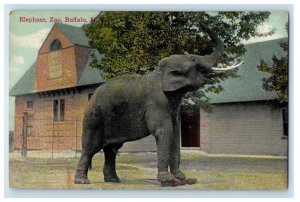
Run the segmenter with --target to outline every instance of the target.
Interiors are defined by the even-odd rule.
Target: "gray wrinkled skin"
[[[74,182],[81,184],[89,183],[87,176],[88,168],[95,153],[103,149],[105,157],[103,173],[105,182],[120,182],[115,169],[116,154],[125,142],[134,141],[145,137],[152,134],[155,137],[157,145],[157,164],[159,181],[165,181],[177,179],[181,180],[186,178],[179,168],[180,160],[180,143],[179,130],[177,120],[177,115],[179,104],[182,98],[187,92],[196,90],[206,84],[211,83],[211,68],[216,62],[222,53],[223,45],[216,37],[212,36],[217,48],[212,54],[207,56],[189,55],[175,55],[162,59],[156,70],[147,75],[143,76],[134,75],[117,77],[100,86],[95,92],[86,109],[83,122],[82,149],[82,154],[77,168]]]

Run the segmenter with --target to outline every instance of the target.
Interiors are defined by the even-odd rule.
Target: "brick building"
[[[15,148],[20,149],[22,145],[22,127],[24,123],[23,116],[27,116],[27,148],[31,150],[50,150],[54,151],[69,150],[81,150],[81,127],[84,108],[95,89],[104,82],[101,78],[99,70],[89,67],[90,55],[94,51],[89,47],[87,38],[81,28],[62,24],[55,24],[38,52],[36,61],[12,89],[9,94],[15,97]],[[277,97],[276,93],[268,92],[262,89],[262,78],[266,75],[256,70],[261,58],[271,64],[273,55],[280,57],[285,54],[277,43],[281,40],[273,40],[246,45],[247,52],[243,59],[244,63],[238,70],[239,78],[228,79],[221,83],[225,91],[218,95],[212,94],[207,95],[213,104],[212,112],[208,113],[201,109],[196,113],[190,114],[182,112],[181,117],[181,145],[183,149],[197,149],[208,153],[223,154],[283,155],[287,155],[287,106],[275,107],[271,103]],[[148,137],[134,142],[124,144],[121,151],[156,151],[156,145],[153,136]]]
[[[268,74],[260,72],[256,69],[262,58],[270,65],[272,64],[272,59],[275,54],[279,58],[287,55],[279,45],[280,42],[288,40],[282,39],[262,42],[246,45],[247,51],[243,59],[244,63],[238,70],[239,78],[225,80],[221,84],[225,91],[218,95],[212,94],[208,95],[213,105],[213,109],[212,113],[207,113],[200,109],[200,148],[208,153],[215,153],[238,154],[287,156],[288,152],[288,111],[287,104],[278,105],[274,105],[274,101],[277,97],[276,92],[268,92],[262,89],[262,78],[268,76]]]
[[[287,156],[288,152],[288,114],[287,105],[280,106],[274,105],[274,101],[277,97],[276,92],[268,92],[262,89],[262,80],[267,74],[258,71],[257,67],[260,63],[260,59],[264,59],[268,64],[272,64],[272,58],[274,54],[279,58],[287,54],[280,48],[279,43],[287,38],[283,39],[260,42],[246,45],[247,52],[242,59],[244,61],[243,65],[239,67],[237,73],[239,77],[228,79],[219,84],[225,89],[221,94],[206,94],[212,104],[212,111],[208,113],[201,108],[197,113],[191,113],[181,112],[181,143],[182,149],[191,149],[200,150],[210,154],[233,154],[256,155],[264,155]],[[130,151],[151,151],[155,150],[155,139],[150,136],[134,144],[128,144],[123,146],[123,150]]]
[[[94,51],[89,47],[88,40],[81,28],[57,23],[52,28],[38,52],[36,61],[10,91],[10,95],[15,97],[15,149],[20,149],[22,145],[23,116],[27,114],[27,149],[32,150],[80,150],[81,146],[81,123],[85,106],[94,91],[103,81],[100,76],[99,70],[90,67],[90,54]]]

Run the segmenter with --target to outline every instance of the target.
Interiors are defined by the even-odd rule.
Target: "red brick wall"
[[[17,149],[21,148],[21,143],[22,125],[22,115],[26,108],[26,97],[23,98],[18,96],[15,99],[15,126],[14,133],[15,149]]]
[[[201,110],[200,127],[200,150],[214,154],[236,154],[259,155],[279,155],[283,156],[287,155],[287,147],[288,143],[286,139],[282,139],[283,133],[283,127],[281,109],[267,105],[258,103],[246,103],[242,104],[236,104],[218,105],[214,106],[212,113],[208,113]],[[15,102],[16,102],[15,119],[15,149],[21,149],[22,119],[24,111],[28,111],[29,115],[33,115],[34,122],[32,135],[28,136],[28,150],[46,150],[50,151],[75,150],[81,150],[82,121],[84,109],[88,101],[88,94],[94,92],[96,88],[89,88],[82,91],[83,92],[68,95],[40,98],[36,95],[28,96],[17,96]],[[130,143],[126,143],[121,151],[152,151],[156,150],[154,137],[150,136],[141,140]],[[53,122],[53,99],[65,99],[65,121],[57,122]],[[30,110],[26,109],[26,101],[33,100],[33,109]]]
[[[90,53],[90,48],[76,46],[69,41],[59,30],[55,25],[51,31],[39,51],[36,62],[35,88],[35,90],[38,92],[59,89],[71,87],[76,86],[79,79],[87,61]],[[49,79],[49,71],[48,58],[49,48],[52,42],[57,39],[60,41],[63,49],[56,51],[59,52],[62,64],[62,76],[59,78]]]
[[[55,151],[70,150],[81,150],[82,120],[85,107],[88,101],[88,94],[95,92],[95,87],[91,87],[83,90],[79,93],[66,95],[41,98],[37,95],[17,96],[16,99],[15,122],[15,149],[21,149],[22,117],[25,111],[27,111],[29,115],[33,116],[32,126],[33,124],[32,134],[28,135],[27,144],[27,148],[30,150],[51,150]],[[54,122],[53,119],[53,99],[65,99],[65,120]],[[28,110],[26,107],[26,101],[33,100],[33,109]]]
[[[15,149],[21,149],[22,119],[25,111],[28,111],[28,115],[33,116],[33,125],[32,134],[28,136],[27,146],[29,149],[60,150],[81,149],[81,123],[84,111],[84,108],[88,100],[88,94],[94,92],[95,87],[83,89],[80,93],[57,96],[45,97],[40,98],[37,94],[32,95],[18,96],[16,98],[15,127]],[[54,26],[44,42],[38,53],[36,62],[35,81],[35,91],[37,92],[62,89],[76,86],[79,79],[87,63],[91,50],[90,48],[78,46],[73,44],[62,34],[57,26]],[[60,54],[62,69],[62,74],[60,78],[50,79],[49,76],[49,48],[54,40],[59,40],[63,48],[55,52]],[[65,117],[64,121],[53,122],[53,100],[65,99]],[[26,109],[26,103],[29,100],[34,102],[33,109]]]
[[[62,65],[62,76],[61,78],[51,79],[48,78],[49,73],[48,58],[48,54],[43,54],[38,56],[36,63],[36,75],[35,90],[38,92],[59,89],[66,88],[76,86],[77,82],[76,66],[75,62],[75,58],[74,47],[69,48],[58,51],[61,53]]]

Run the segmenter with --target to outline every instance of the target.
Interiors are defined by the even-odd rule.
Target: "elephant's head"
[[[159,63],[158,68],[163,72],[162,77],[162,87],[164,91],[175,91],[182,88],[186,87],[191,90],[195,90],[206,84],[211,84],[212,82],[211,78],[215,75],[234,69],[240,65],[241,63],[237,65],[236,63],[228,68],[214,68],[221,56],[223,52],[223,44],[220,39],[213,34],[207,31],[210,37],[216,45],[215,51],[209,55],[205,55],[203,56],[190,54],[188,55],[173,55],[169,57],[162,59]]]

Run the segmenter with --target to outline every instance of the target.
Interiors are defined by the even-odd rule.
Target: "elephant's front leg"
[[[172,126],[168,127],[170,128],[160,128],[156,131],[155,135],[157,146],[157,160],[158,174],[158,178],[156,179],[161,182],[161,186],[177,186],[185,184],[180,180],[176,179],[168,170],[170,163],[171,158],[171,153],[172,139],[173,133]]]
[[[171,145],[170,165],[170,171],[176,179],[180,180],[183,184],[195,184],[197,181],[197,179],[193,178],[186,178],[185,174],[180,170],[180,157],[181,159],[180,150],[180,131],[179,125],[177,121],[175,122],[174,120],[173,135],[173,141]]]
[[[181,180],[185,179],[185,176],[182,171],[181,172],[179,168],[180,166],[180,136],[179,127],[177,121],[174,121],[173,131],[173,135],[171,147],[170,160],[170,171],[177,179]]]

